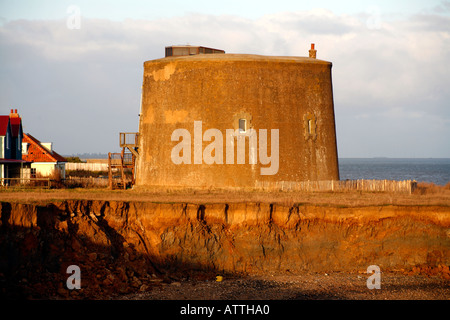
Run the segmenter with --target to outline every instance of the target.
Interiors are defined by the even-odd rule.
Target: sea
[[[340,180],[374,179],[379,180],[414,180],[418,182],[426,182],[433,183],[437,185],[445,185],[450,182],[450,158],[339,158]]]

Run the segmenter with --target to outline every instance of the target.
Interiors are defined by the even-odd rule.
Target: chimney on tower
[[[316,54],[317,50],[315,50],[315,45],[313,42],[311,45],[311,49],[309,51],[309,57],[312,58],[316,59]]]

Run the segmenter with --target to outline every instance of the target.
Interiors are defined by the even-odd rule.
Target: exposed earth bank
[[[0,267],[1,295],[8,298],[65,299],[106,299],[110,298],[141,299],[307,299],[328,298],[355,299],[379,298],[410,299],[449,299],[450,207],[435,205],[380,205],[351,207],[332,205],[257,203],[160,203],[139,201],[71,200],[47,200],[43,202],[1,201],[0,251]],[[380,266],[385,288],[391,287],[404,294],[399,296],[383,295],[366,287],[367,269],[371,265]],[[66,287],[71,274],[66,270],[71,265],[79,266],[81,275],[81,290],[70,290]],[[216,274],[224,275],[224,282],[215,282]]]

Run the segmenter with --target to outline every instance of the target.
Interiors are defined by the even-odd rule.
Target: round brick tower
[[[315,49],[312,57],[288,57],[235,54],[199,54],[184,56],[174,56],[144,62],[144,71],[139,129],[138,155],[136,166],[136,186],[162,186],[166,188],[235,188],[254,189],[283,181],[332,180],[339,179],[331,71],[332,63],[315,59]]]

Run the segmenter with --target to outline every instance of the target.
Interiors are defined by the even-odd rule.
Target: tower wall
[[[258,184],[284,181],[339,180],[331,72],[332,63],[311,58],[297,57],[277,57],[250,55],[216,54],[166,58],[144,62],[144,71],[139,129],[139,156],[136,167],[136,186],[155,186],[197,188],[256,188]],[[272,129],[278,130],[278,168],[275,173],[275,158],[268,164],[264,164],[260,154],[261,129],[267,129],[267,155],[270,156],[276,142]],[[173,155],[186,156],[186,148],[181,152],[173,152],[180,149],[180,142],[188,140],[181,138],[172,142],[175,129],[183,129],[190,134],[190,163],[174,164]],[[216,155],[221,143],[213,144],[217,135],[209,141],[204,135],[209,128],[222,133],[222,145],[223,163],[205,163],[204,154]],[[245,163],[238,159],[238,141],[240,122],[246,126]],[[227,130],[237,130],[233,139],[234,161],[227,157],[231,144],[226,142]],[[250,147],[253,134],[257,134],[257,142]],[[272,174],[262,174],[265,168],[266,172],[272,170]],[[199,164],[199,149],[202,157]]]

